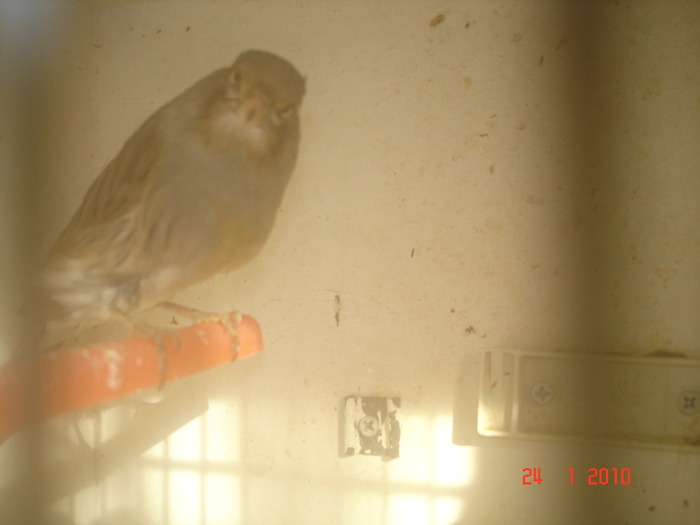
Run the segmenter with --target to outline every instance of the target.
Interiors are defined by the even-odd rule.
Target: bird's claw
[[[238,332],[238,328],[242,321],[242,315],[238,312],[234,312],[221,318],[222,322],[231,335],[234,353],[231,360],[232,362],[237,360],[240,353],[240,342]],[[235,320],[235,325],[232,321],[232,316]]]
[[[236,361],[240,353],[240,342],[237,329],[240,325],[242,321],[242,314],[236,311],[225,314],[203,311],[168,301],[158,305],[173,312],[184,316],[198,323],[205,322],[221,322],[232,337],[233,356],[231,361]]]
[[[180,350],[182,342],[179,333],[175,331],[163,330],[158,329],[159,333],[150,336],[155,342],[157,346],[159,365],[160,381],[157,387],[157,390],[162,390],[167,382],[168,374],[168,364],[165,340],[167,338],[171,338],[175,344],[174,351],[176,352]]]
[[[166,338],[171,338],[174,343],[174,352],[179,351],[182,343],[180,333],[174,330],[157,327],[137,319],[126,313],[114,307],[112,312],[113,316],[121,320],[129,326],[134,334],[150,338],[155,342],[157,349],[159,362],[158,367],[160,375],[160,380],[157,389],[161,391],[167,382],[168,372],[168,368],[166,346],[165,342]]]

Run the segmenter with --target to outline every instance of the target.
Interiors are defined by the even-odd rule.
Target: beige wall
[[[209,397],[209,411],[142,456],[112,464],[114,450],[90,457],[95,484],[54,503],[52,510],[81,524],[102,523],[292,525],[507,523],[690,523],[698,521],[698,455],[605,448],[574,456],[565,448],[532,446],[472,449],[451,444],[452,409],[461,367],[468,352],[493,346],[543,351],[571,348],[640,354],[659,349],[683,351],[700,359],[700,157],[696,151],[700,140],[700,6],[692,1],[595,2],[584,11],[560,1],[296,1],[65,1],[56,61],[65,77],[56,89],[52,120],[62,139],[49,151],[58,169],[47,174],[51,217],[42,242],[50,242],[77,206],[89,182],[152,111],[211,70],[229,64],[241,50],[255,46],[288,57],[309,79],[303,110],[301,157],[268,246],[249,267],[184,292],[177,300],[207,310],[240,309],[261,322],[267,347],[264,354],[165,388],[190,400]],[[343,396],[359,393],[402,397],[402,456],[394,461],[337,457],[337,404]],[[569,487],[567,467],[601,466],[632,467],[635,483],[627,487]],[[99,441],[118,430],[139,404],[79,418],[84,432]],[[522,487],[523,467],[541,467],[549,475],[543,487]],[[334,296],[340,296],[339,324],[334,311]]]

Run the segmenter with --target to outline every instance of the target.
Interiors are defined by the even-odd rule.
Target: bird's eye
[[[294,110],[294,106],[286,106],[279,109],[278,113],[282,119],[286,119],[290,117],[293,114]]]
[[[233,73],[230,78],[235,86],[239,86],[242,79],[241,71],[235,70],[234,69]]]

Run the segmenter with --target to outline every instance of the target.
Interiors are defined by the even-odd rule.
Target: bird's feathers
[[[53,303],[53,317],[94,323],[110,316],[115,309],[129,314],[171,298],[175,293],[218,272],[240,267],[258,252],[268,236],[296,160],[299,138],[297,109],[304,95],[305,81],[291,64],[271,53],[250,51],[241,54],[232,67],[213,72],[154,113],[126,142],[121,150],[92,184],[82,203],[47,256],[42,283],[49,301]]]

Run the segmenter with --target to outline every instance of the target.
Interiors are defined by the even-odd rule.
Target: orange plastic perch
[[[117,399],[139,391],[156,387],[161,384],[160,358],[156,342],[151,338],[137,337],[114,342],[103,343],[73,349],[48,352],[27,360],[11,362],[0,368],[0,438],[26,426],[31,420],[38,421],[60,414],[83,409]],[[231,333],[219,322],[208,322],[179,329],[180,345],[167,336],[163,342],[167,364],[167,380],[171,381],[231,362],[235,355]],[[245,314],[237,330],[239,341],[239,359],[255,354],[263,350],[262,334],[258,321]],[[31,383],[41,390],[35,399],[39,407],[31,417],[27,415],[26,391],[22,379],[27,378],[26,374],[33,374]]]

